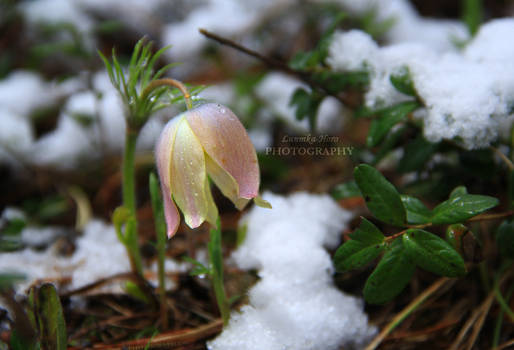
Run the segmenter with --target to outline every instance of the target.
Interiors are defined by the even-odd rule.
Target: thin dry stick
[[[328,96],[332,96],[348,107],[358,107],[358,103],[356,103],[350,99],[338,94],[334,94],[327,90],[325,87],[314,81],[309,73],[296,70],[293,69],[283,62],[263,55],[258,52],[245,47],[233,41],[203,29],[199,29],[199,32],[208,38],[218,42],[219,43],[233,48],[259,60],[270,67],[291,75],[298,77],[312,87],[321,91]]]
[[[494,291],[492,291],[479,307],[474,310],[472,314],[466,322],[457,336],[457,337],[449,349],[450,350],[457,350],[459,346],[464,339],[469,329],[473,326],[476,321],[482,314],[485,310],[489,310],[490,305],[494,299]]]
[[[372,350],[376,349],[385,338],[404,320],[424,302],[451,279],[444,277],[439,279],[435,282],[429,287],[421,294],[417,297],[399,313],[392,320],[372,341],[364,350]]]
[[[466,350],[471,350],[476,341],[481,330],[483,326],[484,322],[494,300],[494,294],[493,292],[492,297],[492,298],[488,297],[481,307],[481,313],[477,321],[473,327],[473,331],[470,338],[469,338]]]
[[[489,147],[489,148],[498,155],[501,160],[506,164],[510,171],[513,171],[514,169],[514,165],[510,159],[502,152],[497,148],[492,146]]]
[[[223,323],[221,319],[218,319],[208,324],[191,330],[177,332],[177,331],[157,335],[151,338],[142,339],[124,342],[119,344],[107,345],[98,345],[93,348],[96,349],[100,349],[121,350],[125,349],[134,350],[141,350],[146,349],[150,350],[155,349],[167,349],[184,348],[185,345],[192,344],[196,342],[210,337],[218,333],[222,330]]]
[[[501,344],[496,348],[493,350],[501,350],[505,349],[514,345],[514,339],[510,340],[502,344]]]

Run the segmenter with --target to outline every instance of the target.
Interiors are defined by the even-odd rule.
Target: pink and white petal
[[[176,207],[173,202],[170,187],[170,175],[171,157],[178,121],[182,118],[178,117],[171,120],[167,123],[160,136],[156,146],[155,153],[156,160],[161,186],[162,195],[164,203],[164,212],[166,221],[168,238],[171,238],[177,231],[180,221],[180,216]]]
[[[173,152],[171,162],[171,192],[176,203],[184,215],[184,219],[191,228],[195,228],[201,225],[207,216],[209,209],[209,204],[205,196],[206,173],[204,151],[200,143],[189,126],[186,119],[182,119],[178,125],[173,148]]]
[[[234,204],[238,210],[242,210],[250,200],[248,199],[238,197],[239,187],[237,183],[233,177],[226,171],[217,164],[210,156],[206,154],[206,167],[207,173],[211,179],[221,191],[225,197],[229,198]]]
[[[167,228],[167,235],[169,239],[177,232],[180,222],[180,215],[176,206],[172,199],[172,195],[170,190],[168,186],[161,184],[162,194],[163,194],[164,210],[165,217]]]
[[[218,214],[218,210],[213,199],[207,176],[205,179],[205,187],[204,185],[205,196],[207,203],[207,209],[206,221],[214,227],[216,227],[217,223]]]
[[[177,116],[169,121],[165,126],[158,139],[155,150],[155,156],[160,180],[161,184],[165,184],[170,189],[170,175],[171,157],[177,128],[178,124],[183,117],[181,116]]]
[[[243,125],[230,109],[221,105],[210,103],[198,107],[186,114],[186,118],[194,133],[200,141],[205,151],[219,167],[226,171],[235,181],[238,185],[238,189],[237,197],[249,199],[257,197],[260,180],[260,176],[256,153],[254,148]],[[232,191],[232,188],[225,189],[219,188],[223,191]]]

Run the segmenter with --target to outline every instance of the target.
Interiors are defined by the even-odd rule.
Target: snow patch
[[[208,349],[280,350],[284,349],[307,350],[326,350],[344,348],[360,348],[377,330],[368,324],[367,316],[362,312],[363,304],[361,299],[346,295],[335,287],[332,280],[334,269],[329,255],[325,248],[335,248],[340,242],[341,233],[352,215],[338,206],[329,196],[297,193],[287,197],[266,193],[263,197],[273,205],[273,210],[254,207],[243,220],[247,227],[247,238],[232,256],[238,266],[244,269],[258,269],[261,280],[249,291],[249,303],[240,310],[232,312],[230,323],[219,337],[208,343]]]
[[[429,45],[409,42],[381,47],[374,43],[369,35],[357,31],[339,32],[334,35],[327,61],[335,71],[348,71],[365,69],[370,73],[371,83],[365,97],[367,106],[373,109],[387,107],[412,98],[397,91],[390,82],[390,77],[401,69],[408,67],[418,95],[426,107],[425,112],[416,114],[422,116],[425,137],[434,143],[445,139],[459,141],[467,149],[483,148],[496,140],[501,129],[512,123],[514,100],[514,82],[511,78],[514,74],[514,50],[505,44],[514,34],[514,19],[502,19],[492,21],[483,25],[477,35],[462,52],[449,51],[441,52]]]

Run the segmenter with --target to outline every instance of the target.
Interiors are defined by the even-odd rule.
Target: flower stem
[[[156,232],[157,244],[156,246],[158,255],[158,276],[159,288],[160,308],[161,324],[164,331],[168,328],[167,305],[165,283],[165,268],[166,246],[167,237],[166,236],[166,227],[162,200],[160,196],[160,190],[157,178],[152,171],[149,178],[149,184],[152,207],[154,215],[154,219]]]
[[[152,91],[159,87],[164,86],[170,86],[178,88],[183,95],[186,102],[186,106],[188,110],[192,108],[192,104],[190,95],[188,90],[185,85],[181,82],[177,80],[170,78],[163,78],[161,79],[155,80],[148,84],[148,85],[143,91],[141,95],[141,100],[145,100]]]
[[[137,228],[135,189],[135,155],[136,143],[138,135],[138,131],[127,127],[123,161],[122,170],[123,179],[122,181],[123,203],[124,207],[128,209],[133,220],[125,226],[126,245],[133,272],[142,276],[142,261],[138,245]]]
[[[218,306],[224,325],[227,325],[230,315],[230,307],[226,295],[223,282],[223,262],[221,238],[221,227],[219,218],[218,217],[217,226],[215,229],[211,229],[210,234],[210,241],[208,245],[209,257],[211,269],[211,275],[214,292]]]

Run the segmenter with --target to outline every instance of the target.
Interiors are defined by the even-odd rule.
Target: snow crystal
[[[323,247],[335,248],[339,244],[341,231],[351,217],[350,213],[340,208],[329,196],[298,193],[285,197],[266,193],[263,197],[273,205],[273,210],[254,207],[243,220],[247,227],[247,238],[232,256],[239,267],[245,269],[258,269],[261,280],[249,291],[250,304],[232,313],[230,322],[221,335],[208,344],[209,349],[279,350],[286,349],[328,350],[332,349],[360,347],[374,334],[375,328],[368,325],[366,316],[362,310],[363,304],[360,299],[344,294],[333,285],[332,276],[334,269],[329,254]]]
[[[372,79],[366,97],[366,105],[371,108],[381,108],[395,104],[412,98],[397,92],[390,82],[390,76],[406,66],[409,70],[418,94],[426,108],[421,117],[424,124],[424,135],[430,141],[435,142],[445,139],[457,140],[466,148],[470,149],[486,147],[498,137],[499,130],[512,122],[512,106],[514,106],[514,82],[511,78],[514,74],[514,50],[505,44],[514,33],[514,19],[503,19],[489,22],[483,25],[477,35],[462,53],[451,51],[441,53],[429,46],[410,42],[378,48],[365,33],[358,34],[354,31],[344,33],[338,32],[334,37],[329,52],[328,62],[335,71],[350,71],[366,67]]]

